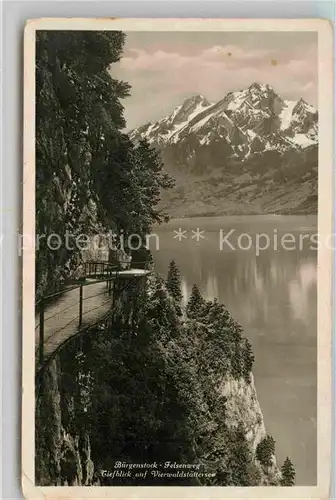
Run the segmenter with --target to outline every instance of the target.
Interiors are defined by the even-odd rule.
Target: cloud
[[[219,46],[218,45],[204,50],[200,53],[200,58],[205,61],[210,60],[208,61],[222,62],[224,61],[229,64],[240,64],[245,63],[249,64],[255,61],[259,61],[270,55],[271,51],[266,49],[252,50],[247,50],[243,48],[236,45]]]
[[[228,92],[245,88],[255,81],[270,84],[279,94],[288,99],[297,99],[301,97],[316,106],[317,96],[317,47],[315,43],[282,47],[281,42],[277,45],[258,47],[235,44],[215,44],[204,47],[200,46],[188,51],[189,47],[181,46],[181,50],[177,50],[176,45],[171,51],[166,43],[162,49],[157,41],[154,46],[142,47],[129,47],[125,56],[120,61],[116,77],[120,77],[132,84],[132,97],[125,101],[126,113],[131,127],[160,117],[167,113],[189,95],[200,93],[213,101],[221,99]],[[155,102],[148,103],[152,98]],[[143,106],[146,98],[146,107]]]
[[[180,54],[172,52],[166,52],[158,49],[154,54],[144,50],[136,49],[131,49],[130,52],[134,54],[134,57],[124,57],[121,61],[121,68],[130,71],[131,73],[145,71],[165,72],[169,69],[181,69],[188,63],[190,58],[181,56]]]
[[[175,52],[167,52],[162,50],[158,50],[154,52],[133,48],[128,51],[133,55],[122,58],[121,63],[121,68],[132,73],[142,71],[168,72],[174,70],[186,70],[190,68],[200,69],[204,68],[214,69],[218,66],[223,64],[228,66],[247,64],[252,65],[256,62],[263,62],[267,57],[272,58],[272,52],[267,50],[257,50],[247,51],[237,46],[226,45],[228,46],[215,46],[202,50],[198,54],[188,56]]]

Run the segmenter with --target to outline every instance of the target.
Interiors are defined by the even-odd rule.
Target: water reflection
[[[295,318],[305,323],[308,328],[309,326],[310,317],[309,310],[310,306],[314,299],[314,297],[316,302],[316,293],[317,273],[316,264],[309,262],[301,264],[298,274],[295,279],[292,280],[289,285],[289,292],[292,309],[292,313]]]
[[[315,328],[309,328],[312,318],[311,303],[316,304],[316,259],[314,255],[300,255],[269,252],[257,257],[250,254],[243,255],[238,252],[232,254],[218,255],[214,254],[209,258],[196,248],[192,260],[189,253],[185,256],[181,251],[174,257],[181,269],[184,299],[188,296],[194,283],[200,286],[203,294],[209,300],[216,297],[235,311],[239,306],[239,313],[240,321],[248,326],[257,319],[262,327],[270,327],[269,312],[274,313],[274,309],[286,311],[282,321],[291,322],[295,320],[301,320],[308,328],[308,332],[315,337],[316,333]],[[158,267],[163,271],[168,262],[163,259],[161,267],[156,259]]]
[[[270,249],[256,256],[254,250],[221,251],[218,244],[219,229],[225,227],[230,228],[236,225],[237,233],[245,231],[251,233],[274,232],[274,219],[256,218],[249,220],[238,218],[232,220],[209,218],[210,219],[174,221],[174,228],[180,227],[194,229],[198,227],[205,229],[206,239],[198,243],[190,239],[179,242],[173,239],[172,229],[167,226],[155,231],[160,237],[160,250],[154,254],[157,271],[165,275],[170,260],[174,258],[181,271],[183,296],[186,301],[194,282],[199,286],[205,298],[212,299],[216,297],[227,306],[252,342],[256,359],[254,371],[258,393],[268,429],[276,439],[279,462],[289,454],[296,465],[298,484],[314,484],[316,477],[316,341],[317,302],[316,285],[317,278],[316,253],[308,248],[292,251]],[[315,231],[315,219],[296,217],[276,217],[279,231],[297,233],[301,231]]]

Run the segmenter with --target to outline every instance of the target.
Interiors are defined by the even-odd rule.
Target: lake
[[[275,438],[277,459],[280,467],[288,454],[295,466],[297,475],[297,485],[316,485],[316,463],[317,445],[316,432],[317,390],[317,253],[310,237],[316,232],[317,218],[313,216],[232,216],[171,220],[166,224],[152,230],[158,237],[151,245],[157,271],[165,277],[170,260],[174,259],[180,268],[184,299],[186,300],[194,283],[198,284],[205,299],[217,298],[224,304],[244,329],[245,334],[251,341],[255,357],[253,372],[267,431]]]

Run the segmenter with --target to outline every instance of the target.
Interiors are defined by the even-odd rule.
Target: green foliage
[[[92,457],[97,469],[110,467],[117,460],[125,460],[130,462],[159,461],[171,460],[193,463],[196,458],[192,443],[193,433],[197,427],[198,414],[194,407],[197,402],[197,395],[187,360],[181,359],[181,345],[187,347],[182,332],[178,330],[178,322],[176,312],[162,281],[158,278],[153,285],[152,293],[149,300],[145,300],[136,325],[132,327],[122,317],[103,330],[92,332],[91,345],[86,354],[94,382],[88,415],[92,448]],[[134,484],[134,478],[129,480],[122,479],[119,484]],[[152,484],[153,479],[149,477],[143,484]],[[111,484],[111,480],[102,478],[103,484]],[[160,479],[157,484],[166,484]],[[118,484],[118,480],[114,480],[113,484]]]
[[[180,305],[182,300],[181,279],[180,272],[174,260],[172,260],[169,265],[169,267],[166,284],[167,289],[170,294],[174,300],[178,312],[181,316],[181,309]]]
[[[89,335],[63,350],[60,359],[61,424],[71,435],[78,436],[80,446],[85,434],[89,436],[95,469],[112,469],[116,460],[135,462],[172,460],[181,463],[202,463],[217,474],[214,479],[183,479],[182,484],[252,485],[259,481],[250,448],[243,428],[229,428],[226,421],[226,400],[219,390],[221,382],[228,377],[249,379],[253,358],[251,346],[225,306],[217,301],[205,301],[195,285],[187,306],[187,318],[181,319],[181,280],[177,265],[171,262],[166,283],[158,277],[154,278],[142,289],[130,288],[108,323],[92,329]],[[125,124],[120,100],[129,94],[129,84],[113,79],[113,64],[121,58],[125,34],[118,32],[99,32],[49,31],[37,33],[36,53],[36,231],[39,235],[70,231],[73,235],[95,232],[98,224],[126,236],[135,233],[141,236],[149,232],[152,223],[164,221],[164,216],[157,207],[161,190],[173,186],[170,178],[163,172],[162,163],[155,150],[145,140],[134,146],[123,131]],[[59,285],[76,265],[76,252],[61,250],[53,253],[47,248],[46,239],[42,239],[37,249],[36,262],[37,295]],[[57,471],[48,454],[51,450],[44,443],[49,430],[45,422],[39,429],[38,446],[56,476]],[[62,464],[63,476],[70,478],[75,474],[68,459]],[[142,247],[133,257],[138,259],[151,260]],[[257,453],[265,463],[269,454],[265,445]],[[119,484],[135,484],[136,480],[123,478]],[[149,477],[140,484],[154,484],[153,478]],[[49,415],[42,407],[39,416]],[[113,480],[99,478],[105,485]],[[165,485],[161,478],[157,484]]]
[[[249,384],[251,380],[251,372],[254,360],[251,346],[249,342],[242,334],[242,328],[233,318],[227,309],[224,304],[219,303],[217,299],[210,301],[205,301],[201,295],[197,286],[194,286],[186,308],[188,316],[191,322],[195,320],[205,328],[208,341],[204,347],[204,351],[214,368],[218,369],[236,379],[243,377]]]
[[[125,35],[119,32],[38,31],[36,40],[36,233],[44,236],[37,248],[36,263],[36,274],[37,292],[43,291],[47,288],[55,288],[75,259],[73,253],[63,247],[58,252],[48,249],[46,237],[54,232],[62,237],[67,231],[74,236],[89,231],[90,221],[89,201],[96,199],[90,176],[92,161],[96,160],[99,150],[104,149],[102,135],[117,135],[119,130],[125,125],[119,99],[128,95],[129,88],[127,84],[113,80],[108,70],[111,64],[119,60]]]
[[[83,445],[86,435],[90,438],[91,456],[97,470],[112,469],[116,460],[137,463],[175,461],[179,463],[201,463],[201,472],[213,473],[213,477],[173,479],[155,479],[149,475],[144,479],[98,477],[102,485],[166,485],[253,486],[262,484],[261,472],[243,426],[244,422],[237,420],[236,426],[227,420],[227,400],[221,389],[222,380],[233,378],[235,358],[246,344],[240,328],[234,321],[225,306],[215,301],[203,301],[197,319],[179,317],[175,304],[164,280],[153,275],[142,289],[138,283],[135,290],[128,290],[127,309],[124,304],[107,324],[95,328],[60,353],[61,409],[62,426],[71,436],[79,436],[79,446]],[[52,466],[45,443],[49,433],[44,421],[36,426],[39,430],[37,477],[41,478]],[[268,436],[257,450],[258,458],[267,454],[270,446],[274,453],[274,440]],[[73,472],[66,469],[72,464],[66,459],[64,466],[64,475],[73,477]],[[239,366],[246,366],[239,355]],[[238,377],[245,377],[242,371]],[[47,413],[41,412],[41,418]]]
[[[163,221],[165,215],[156,209],[160,196],[160,190],[170,188],[173,184],[172,180],[163,171],[163,165],[155,149],[150,146],[145,140],[135,146],[131,143],[128,137],[124,135],[116,141],[112,138],[110,144],[105,140],[107,149],[104,160],[98,157],[94,164],[93,177],[97,194],[104,212],[104,217],[109,227],[113,227],[118,235],[123,232],[124,238],[133,233],[141,237],[150,232],[152,223],[159,223]]]
[[[168,189],[174,187],[174,182],[172,178],[163,171],[163,164],[156,150],[150,146],[147,141],[143,140],[139,142],[134,151],[133,160],[133,174],[137,179],[136,187],[137,191],[135,199],[136,203],[134,210],[136,214],[136,223],[139,227],[139,232],[149,232],[151,228],[152,223],[160,223],[168,219],[165,215],[156,209],[156,207],[160,200],[160,193],[162,189]],[[135,227],[133,224],[133,232]]]
[[[251,374],[254,361],[254,355],[253,353],[251,344],[248,339],[244,339],[243,351],[242,353],[244,361],[243,375],[246,381],[250,382],[251,378]]]
[[[243,429],[239,426],[237,427],[239,428],[231,430],[227,435],[229,442],[226,450],[223,454],[224,461],[222,463],[217,474],[217,480],[215,484],[222,485],[223,483],[227,486],[251,486],[251,476],[253,465],[252,454],[245,437]]]
[[[295,484],[295,475],[296,477],[295,469],[289,457],[286,457],[284,463],[281,468],[281,480],[280,482],[281,486],[294,486]]]
[[[91,234],[103,227],[127,238],[133,232],[141,237],[149,231],[153,222],[161,222],[165,216],[156,208],[159,200],[160,190],[172,186],[172,180],[162,171],[162,163],[156,151],[143,141],[135,147],[123,131],[125,124],[121,102],[130,92],[130,84],[113,79],[113,64],[121,58],[125,36],[122,32],[66,31],[38,31],[36,41],[36,232],[41,237],[36,252],[36,274],[37,296],[57,287],[77,266],[79,252],[74,243],[75,237],[81,233]],[[64,245],[58,251],[49,251],[46,236],[56,232],[62,239],[66,233],[72,233],[67,250]]]
[[[158,276],[150,285],[148,300],[144,301],[136,335],[123,337],[118,352],[126,350],[124,356],[111,366],[111,381],[103,368],[93,400],[99,397],[99,391],[106,384],[105,394],[112,398],[111,389],[117,390],[117,367],[121,361],[123,369],[134,370],[131,383],[123,379],[120,383],[118,401],[107,405],[104,399],[103,407],[117,406],[120,410],[120,397],[126,402],[123,412],[117,424],[114,417],[105,416],[110,424],[108,435],[117,435],[118,445],[113,450],[113,458],[106,440],[105,424],[95,424],[94,428],[99,430],[98,447],[93,446],[95,461],[101,459],[103,448],[104,464],[107,453],[112,464],[115,457],[136,461],[141,456],[143,460],[175,460],[181,463],[188,459],[194,462],[200,461],[206,464],[205,470],[215,472],[215,477],[184,481],[180,484],[192,484],[240,486],[259,485],[261,480],[259,471],[254,462],[253,454],[242,427],[228,428],[226,418],[226,398],[218,392],[218,387],[225,375],[244,377],[244,370],[252,360],[243,362],[244,353],[250,351],[250,347],[242,335],[242,329],[233,319],[225,307],[217,301],[206,302],[195,286],[192,295],[197,303],[197,320],[193,318],[189,307],[189,319],[181,323],[172,296],[179,282],[176,264],[171,262],[169,287]],[[95,360],[99,367],[107,366],[103,359],[115,359],[117,355],[104,344],[101,350],[102,360],[96,354],[97,345],[93,349]],[[134,435],[128,437],[130,444],[125,448],[125,420],[134,431]],[[236,375],[234,357],[238,355],[241,371]],[[102,408],[93,408],[93,415],[102,415]],[[115,332],[108,335],[118,343]],[[136,420],[144,411],[141,423]],[[145,447],[144,443],[151,442],[150,446]],[[126,348],[127,339],[132,340]]]
[[[160,333],[160,341],[168,341],[171,337],[175,337],[177,335],[179,328],[178,318],[176,308],[172,302],[164,284],[162,278],[157,277],[152,290],[150,307],[146,307],[146,324],[153,328],[153,332]]]
[[[197,285],[195,283],[192,288],[192,291],[187,304],[186,309],[187,316],[192,319],[197,317],[201,309],[205,302],[203,298]]]
[[[268,435],[260,441],[257,446],[256,451],[256,456],[259,461],[263,466],[267,467],[271,465],[272,463],[272,459],[275,453],[275,441],[273,437],[269,435]]]

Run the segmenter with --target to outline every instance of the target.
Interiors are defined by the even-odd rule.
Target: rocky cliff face
[[[180,105],[168,116],[154,123],[144,125],[131,133],[132,140],[146,139],[154,146],[160,149],[166,170],[177,179],[176,189],[163,195],[163,207],[173,216],[214,215],[260,213],[315,213],[317,206],[317,158],[318,136],[318,111],[304,100],[294,101],[284,100],[270,85],[254,83],[248,89],[232,92],[216,103],[210,103],[204,96],[193,96]]]
[[[89,486],[94,484],[94,465],[91,459],[91,451],[90,436],[85,426],[74,427],[70,420],[75,418],[75,411],[78,411],[78,405],[75,410],[75,393],[70,400],[66,398],[64,390],[67,389],[61,384],[62,372],[62,365],[61,360],[58,355],[49,365],[43,375],[39,389],[39,395],[37,400],[36,415],[36,483],[40,485],[71,486]]]
[[[266,433],[262,412],[259,403],[253,378],[252,376],[250,385],[243,379],[234,379],[230,378],[224,379],[219,389],[223,396],[227,397],[226,408],[226,412],[228,425],[234,427],[239,422],[244,425],[246,436],[254,452],[259,441],[265,437]]]
[[[251,375],[251,382],[247,383],[243,378],[239,379],[228,378],[223,381],[219,389],[221,393],[226,399],[226,416],[228,426],[232,428],[242,425],[244,429],[245,435],[253,454],[255,454],[257,446],[266,436],[266,430],[262,411],[258,400],[257,393],[252,372]],[[281,478],[281,475],[274,455],[269,466],[265,467],[255,458],[256,467],[260,475],[260,485],[278,485]]]
[[[99,351],[95,351],[95,344],[91,342],[97,332],[93,336],[83,339],[75,339],[72,345],[65,348],[51,361],[41,377],[38,386],[36,414],[36,483],[40,485],[77,486],[101,485],[101,467],[105,460],[103,449],[98,463],[95,463],[91,447],[97,449],[96,432],[92,425],[89,408],[95,391],[92,379],[96,370],[90,363],[97,355],[99,360]],[[266,433],[263,417],[258,400],[252,374],[249,383],[244,378],[236,379],[230,376],[223,377],[217,388],[218,395],[225,397],[224,411],[227,428],[231,430],[242,428],[249,450],[253,457],[255,484],[262,485],[279,485],[280,475],[274,456],[271,464],[266,467],[260,464],[256,458],[256,446],[265,437]],[[106,436],[108,440],[114,436]],[[123,459],[123,455],[117,458]]]
[[[76,238],[83,234],[90,235],[104,231],[97,212],[97,206],[88,187],[88,178],[91,167],[91,157],[83,153],[77,164],[78,172],[65,161],[59,162],[57,170],[49,172],[45,169],[43,173],[38,169],[37,177],[36,230],[37,235],[36,250],[36,296],[37,300],[43,295],[61,287],[66,280],[76,276],[77,266],[81,259],[81,247],[76,242]]]

